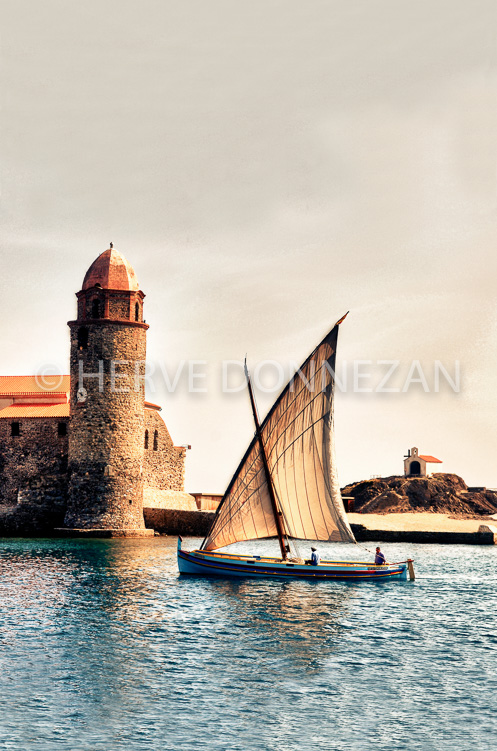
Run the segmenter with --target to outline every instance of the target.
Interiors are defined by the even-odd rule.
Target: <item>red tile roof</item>
[[[69,392],[70,388],[70,376],[50,375],[43,376],[25,375],[23,376],[0,376],[0,397],[27,395],[56,395],[65,394]]]
[[[13,404],[0,410],[0,419],[4,418],[11,419],[40,418],[45,418],[49,417],[56,418],[70,417],[70,404],[65,404]]]
[[[423,460],[428,463],[444,463],[440,460],[430,455],[419,455],[419,458]]]
[[[150,409],[160,411],[162,410],[162,407],[159,405],[149,402],[145,401],[144,404],[145,409]]]
[[[122,290],[129,291],[139,291],[139,285],[135,272],[131,265],[123,255],[112,247],[105,251],[92,263],[85,276],[82,288],[84,290],[89,289],[98,284],[104,289]]]

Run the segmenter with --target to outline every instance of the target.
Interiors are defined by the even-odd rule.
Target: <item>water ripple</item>
[[[391,751],[486,750],[497,746],[496,609],[497,550],[465,546],[384,546],[389,558],[415,557],[418,577],[416,583],[348,583],[203,579],[177,576],[174,539],[156,538],[152,540],[0,540],[0,673],[2,685],[0,749],[9,751],[183,751],[195,745],[206,751],[343,751],[387,748]],[[333,557],[358,556],[355,548],[330,546]],[[267,543],[257,543],[260,552],[268,552]]]

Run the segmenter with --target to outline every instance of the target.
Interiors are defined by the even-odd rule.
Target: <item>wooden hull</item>
[[[408,562],[380,565],[364,562],[331,561],[323,560],[318,566],[286,562],[280,559],[263,556],[247,556],[224,553],[200,551],[182,551],[180,539],[178,541],[178,566],[180,573],[201,576],[265,578],[327,580],[407,580],[408,570]]]

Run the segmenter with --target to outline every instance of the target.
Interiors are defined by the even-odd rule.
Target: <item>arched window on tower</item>
[[[82,350],[86,350],[88,346],[88,336],[89,332],[87,327],[80,327],[78,330],[78,349]]]
[[[139,322],[138,321],[140,320],[139,315],[140,317],[140,309],[139,304],[137,301],[135,304],[135,321]]]
[[[148,449],[149,443],[149,431],[147,430],[145,430],[145,434],[144,447],[146,449]]]
[[[92,301],[91,316],[93,318],[99,318],[100,316],[100,303],[98,299],[97,298]]]
[[[154,439],[153,450],[156,451],[158,450],[158,432],[156,429],[154,432]]]

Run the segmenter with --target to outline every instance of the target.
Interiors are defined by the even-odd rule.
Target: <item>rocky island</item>
[[[497,513],[497,491],[481,488],[469,488],[461,477],[455,474],[443,473],[434,473],[430,476],[418,477],[393,476],[382,478],[374,478],[349,484],[341,490],[343,498],[353,498],[354,513],[373,514],[428,512],[461,516],[478,516],[487,517]]]

